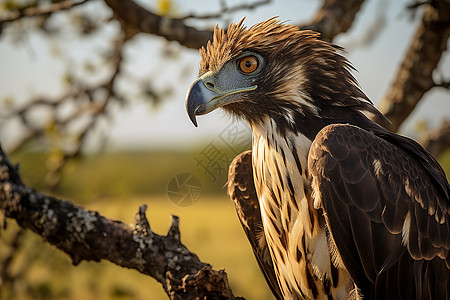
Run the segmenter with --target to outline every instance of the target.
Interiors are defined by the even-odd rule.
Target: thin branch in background
[[[226,2],[221,0],[221,7],[220,11],[214,13],[206,14],[198,14],[192,13],[175,19],[181,20],[194,19],[200,20],[213,19],[217,19],[222,18],[224,14],[229,14],[244,10],[252,10],[257,8],[257,7],[265,5],[271,3],[271,0],[259,0],[261,1],[256,1],[252,3],[246,4],[238,4],[233,6],[227,7]]]
[[[435,83],[434,87],[439,87],[447,89],[450,89],[450,81],[443,81],[439,83]]]
[[[53,13],[61,11],[70,9],[77,6],[82,5],[90,0],[82,0],[77,2],[68,0],[70,1],[53,2],[42,7],[37,5],[38,6],[27,7],[27,8],[9,12],[7,17],[0,18],[0,29],[3,25],[3,24],[19,20],[19,19],[32,17],[43,16],[47,16]]]
[[[409,10],[415,10],[420,7],[424,5],[431,4],[433,4],[434,0],[420,1],[417,0],[405,7]]]
[[[57,163],[51,164],[46,177],[47,184],[50,189],[54,189],[59,182],[63,168],[68,161],[79,156],[87,140],[87,136],[95,127],[98,122],[106,113],[108,105],[113,101],[121,103],[125,101],[120,95],[115,92],[115,83],[120,73],[123,59],[122,52],[123,47],[127,40],[123,33],[115,43],[110,60],[113,69],[108,79],[99,85],[92,87],[87,87],[72,78],[72,90],[56,99],[42,98],[38,98],[30,101],[21,108],[3,114],[3,118],[13,118],[18,117],[21,121],[22,125],[26,127],[26,134],[21,137],[9,151],[14,152],[20,149],[28,142],[37,138],[45,136],[48,131],[47,127],[36,127],[28,115],[37,108],[43,106],[50,109],[52,117],[49,121],[52,127],[58,127],[63,133],[73,123],[87,116],[90,117],[89,121],[80,129],[75,133],[76,137],[73,141],[72,149],[64,149],[60,148],[62,155]],[[58,108],[67,103],[76,103],[76,109],[70,114],[63,118],[57,115]],[[85,104],[80,106],[84,99]],[[95,93],[98,91],[103,91],[103,93]]]
[[[95,127],[101,117],[105,115],[107,107],[112,100],[115,100],[119,102],[124,102],[123,98],[114,91],[115,83],[120,73],[122,65],[123,57],[122,51],[127,39],[123,33],[123,37],[116,42],[112,56],[112,63],[114,68],[109,79],[101,85],[92,90],[88,90],[84,91],[86,94],[91,95],[97,90],[105,90],[106,93],[103,99],[99,101],[99,104],[91,104],[94,108],[93,112],[89,121],[82,130],[78,132],[77,142],[74,149],[69,152],[65,152],[59,163],[53,169],[49,170],[48,178],[50,178],[48,185],[50,189],[54,189],[60,181],[62,170],[66,163],[70,160],[79,157],[80,154],[87,140],[87,136]],[[60,121],[63,123],[81,118],[84,115],[82,111],[78,111],[65,121]]]

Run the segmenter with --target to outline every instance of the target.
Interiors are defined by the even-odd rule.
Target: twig
[[[150,238],[153,234],[153,232],[151,231],[149,223],[145,215],[147,209],[147,205],[141,205],[138,212],[135,217],[134,229],[134,233],[146,236],[150,236]]]
[[[443,81],[439,83],[435,83],[434,87],[439,87],[447,89],[450,89],[450,81]]]
[[[84,0],[77,2],[72,1],[68,0],[68,1],[55,2],[47,5],[43,7],[36,6],[10,12],[8,17],[0,18],[0,29],[3,24],[21,19],[26,17],[30,17],[45,16],[57,12],[70,9],[76,6],[82,5],[90,0]]]
[[[193,13],[186,15],[182,17],[174,18],[178,20],[195,19],[201,20],[219,18],[223,17],[224,14],[228,14],[236,12],[242,10],[252,10],[260,6],[268,4],[272,1],[270,0],[259,0],[261,1],[256,1],[252,3],[246,4],[239,4],[234,6],[228,7],[224,6],[221,10],[215,13],[205,14],[197,14]]]
[[[415,10],[421,6],[428,4],[432,4],[433,2],[433,0],[419,1],[416,0],[415,2],[408,5],[405,7],[409,10]]]
[[[48,188],[52,189],[56,187],[59,182],[61,172],[66,163],[70,160],[79,156],[87,139],[88,135],[106,112],[108,106],[113,100],[119,102],[124,102],[123,98],[115,92],[115,83],[121,72],[122,60],[123,62],[122,50],[124,45],[128,40],[127,36],[121,32],[120,37],[116,42],[111,57],[111,64],[113,68],[109,78],[104,82],[99,85],[92,87],[86,87],[84,84],[75,82],[72,85],[72,90],[56,99],[40,98],[30,101],[24,106],[7,114],[3,113],[3,117],[10,118],[18,117],[28,132],[8,150],[15,151],[21,148],[26,142],[39,137],[45,136],[49,131],[46,126],[38,126],[33,123],[31,112],[35,110],[38,106],[44,106],[51,109],[52,118],[46,123],[58,128],[63,134],[70,125],[87,116],[90,117],[83,127],[77,131],[76,138],[72,142],[72,147],[64,149],[56,146],[63,154],[59,161],[50,168],[46,178]],[[67,103],[75,104],[75,108],[73,112],[62,117],[58,112],[59,107]],[[98,91],[104,91],[104,93],[95,93]]]

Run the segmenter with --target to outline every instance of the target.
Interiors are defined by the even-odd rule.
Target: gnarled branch
[[[142,205],[136,217],[136,223],[133,227],[118,221],[111,220],[94,211],[90,211],[66,201],[42,194],[26,186],[22,182],[17,168],[11,164],[0,147],[0,208],[6,217],[15,219],[21,227],[32,230],[44,239],[69,255],[75,266],[84,260],[98,261],[105,259],[123,267],[135,269],[144,274],[150,275],[161,283],[171,299],[235,299],[229,285],[226,274],[223,270],[215,272],[209,264],[201,262],[197,256],[191,252],[181,243],[177,217],[173,217],[170,229],[166,236],[161,236],[151,231],[149,224],[145,216],[146,207]]]

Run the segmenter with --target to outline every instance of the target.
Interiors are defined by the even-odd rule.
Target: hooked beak
[[[196,119],[196,115],[201,115],[206,114],[212,111],[218,107],[216,99],[222,95],[206,87],[201,77],[193,83],[188,91],[186,99],[186,109],[189,117],[195,127],[198,127]]]
[[[230,103],[237,102],[236,98],[232,98],[227,96],[243,92],[255,90],[258,85],[249,86],[251,87],[236,88],[225,91],[220,91],[215,88],[215,84],[211,79],[208,72],[194,82],[188,91],[186,98],[186,109],[189,117],[195,127],[198,127],[196,119],[196,115],[204,115],[218,108]]]

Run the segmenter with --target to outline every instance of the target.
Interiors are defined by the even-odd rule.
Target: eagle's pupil
[[[245,67],[249,68],[253,65],[252,64],[248,59],[245,63]]]

